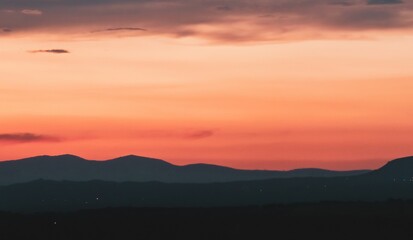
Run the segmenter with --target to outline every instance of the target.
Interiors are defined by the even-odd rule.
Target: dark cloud
[[[104,30],[106,31],[146,31],[146,29],[134,27],[119,27],[117,28],[108,28]]]
[[[346,12],[336,15],[333,19],[332,17],[330,22],[341,29],[361,30],[368,29],[391,29],[395,28],[394,23],[397,22],[398,27],[403,28],[408,28],[412,22],[404,21],[403,22],[403,18],[396,12],[392,11],[388,11],[382,8],[374,8],[370,9],[359,9]],[[354,24],[355,21],[359,24]]]
[[[58,137],[46,135],[41,135],[30,133],[7,133],[3,134],[0,134],[0,142],[12,142],[17,143],[36,142],[56,142],[61,140]]]
[[[380,4],[378,5],[383,4],[400,4],[404,2],[401,0],[368,0],[368,4],[371,5]]]
[[[356,2],[351,0],[334,0],[330,2],[332,3],[330,4],[334,5],[349,6],[357,5],[356,4]]]
[[[185,137],[189,139],[201,139],[210,137],[214,135],[216,133],[212,130],[200,130],[202,131],[197,131],[189,134],[186,136]]]
[[[0,32],[12,32],[12,29],[8,28],[0,28]]]
[[[216,9],[222,11],[230,11],[231,9],[232,8],[226,5],[221,5],[223,6],[217,6]]]
[[[279,0],[275,1],[263,0],[225,0],[169,0],[66,0],[21,0],[17,1],[5,0],[0,0],[0,5],[5,10],[0,12],[0,23],[11,28],[17,33],[23,32],[38,31],[68,34],[73,33],[77,36],[81,34],[90,34],[91,30],[98,29],[123,35],[137,33],[141,35],[165,35],[173,37],[199,37],[217,41],[235,42],[244,41],[263,41],[317,38],[340,33],[336,36],[343,36],[343,32],[359,36],[361,31],[370,30],[388,30],[413,29],[413,0],[398,0]],[[39,15],[35,18],[21,13],[22,9],[32,9],[30,13]],[[131,27],[107,27],[110,26],[140,26],[139,28]],[[148,28],[152,31],[143,31]],[[382,14],[381,18],[376,14]]]
[[[103,32],[108,32],[125,31],[147,31],[147,29],[135,27],[117,27],[115,28],[110,28],[99,30],[91,31],[92,33]]]
[[[33,53],[45,53],[60,54],[71,53],[67,50],[63,49],[49,49],[47,50],[32,50],[28,52]]]

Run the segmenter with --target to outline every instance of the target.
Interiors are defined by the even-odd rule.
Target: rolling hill
[[[89,181],[81,182],[41,180],[0,187],[0,211],[52,211],[115,207],[215,207],[265,205],[279,203],[315,202],[326,201],[385,201],[391,199],[413,199],[413,181],[398,176],[410,176],[413,172],[413,168],[409,167],[413,162],[413,158],[403,158],[391,162],[378,170],[355,176],[329,177],[276,178],[263,180],[229,182],[217,183],[173,183],[151,182],[125,182]]]
[[[131,155],[105,161],[96,161],[86,160],[77,156],[71,155],[62,155],[58,156],[40,156],[12,161],[0,162],[0,185],[4,185],[27,182],[41,179],[45,180],[70,181],[84,181],[97,180],[119,182],[131,181],[134,182],[141,182],[156,181],[170,183],[202,183],[258,180],[276,178],[313,177],[327,177],[348,176],[360,174],[367,172],[369,170],[343,171],[334,171],[319,169],[299,169],[288,171],[244,170],[240,170],[221,166],[204,164],[195,164],[183,166],[174,165],[162,160]]]

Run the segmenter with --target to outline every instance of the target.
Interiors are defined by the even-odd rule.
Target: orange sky
[[[207,15],[195,3],[182,9],[177,5],[146,5],[140,7],[154,11],[165,12],[169,9],[187,14],[182,20],[172,15],[163,22],[153,20],[148,12],[140,22],[146,31],[129,27],[137,21],[133,14],[120,19],[117,24],[128,25],[128,29],[107,24],[112,16],[100,16],[101,11],[115,12],[122,7],[96,5],[96,20],[90,21],[79,17],[70,23],[56,17],[63,7],[29,6],[12,5],[0,10],[0,20],[9,24],[0,27],[0,100],[0,159],[7,160],[36,155],[69,153],[92,159],[107,159],[123,155],[134,154],[161,158],[176,164],[204,162],[243,168],[266,169],[287,169],[305,167],[321,167],[335,169],[377,168],[389,159],[412,154],[413,130],[413,99],[411,95],[413,71],[413,36],[403,24],[410,22],[410,1],[406,1],[403,12],[396,1],[390,1],[385,4],[355,5],[352,10],[334,5],[319,6],[354,16],[367,9],[359,23],[339,22],[334,14],[335,25],[323,24],[329,19],[316,19],[313,7],[292,7],[283,13],[283,27],[294,29],[283,34],[279,25],[273,29],[266,20],[259,18],[263,13],[245,5],[246,1],[233,1],[232,14],[217,14],[212,18],[195,19],[196,11]],[[384,26],[372,13],[385,11],[389,24]],[[233,22],[232,29],[245,33],[228,33],[227,22]],[[80,12],[93,7],[80,5],[72,7]],[[53,49],[66,49],[69,53],[54,53]],[[305,14],[314,21],[305,25]],[[169,27],[176,27],[179,31],[171,32]],[[189,6],[195,10],[191,15],[188,11]],[[299,18],[293,18],[295,12],[301,14]],[[41,21],[42,17],[56,22]],[[399,14],[387,16],[387,11]],[[220,11],[230,11],[221,6]]]

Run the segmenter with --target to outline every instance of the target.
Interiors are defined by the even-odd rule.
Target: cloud
[[[115,32],[130,31],[132,32],[137,31],[147,31],[147,29],[136,27],[116,27],[114,28],[109,28],[98,30],[91,31],[91,33],[108,32]]]
[[[22,12],[20,13],[27,15],[39,16],[43,14],[44,13],[40,10],[36,9],[24,9],[20,11]]]
[[[217,6],[216,8],[217,10],[226,11],[231,11],[231,8],[229,6],[225,5],[220,5],[222,6]]]
[[[354,1],[348,0],[334,0],[329,4],[335,5],[348,6],[352,6],[356,4]]]
[[[210,137],[214,135],[216,133],[212,130],[199,130],[201,131],[196,131],[189,134],[185,136],[185,138],[190,139],[202,139]]]
[[[41,135],[30,133],[2,133],[4,134],[0,134],[0,142],[24,143],[31,142],[57,142],[61,140],[58,137],[46,135]]]
[[[206,138],[211,137],[216,134],[216,130],[202,129],[198,130],[190,129],[184,130],[180,129],[182,130],[150,130],[136,131],[130,136],[133,138],[147,138],[168,139],[180,139],[193,140],[202,139]]]
[[[187,0],[90,0],[86,1],[78,0],[60,0],[56,1],[46,0],[26,0],[12,1],[0,0],[3,5],[4,9],[25,9],[27,13],[36,14],[47,12],[38,18],[31,18],[29,22],[23,14],[8,14],[0,12],[0,21],[4,26],[8,26],[16,32],[45,32],[79,36],[79,34],[90,34],[92,29],[122,34],[126,32],[139,32],[139,36],[144,35],[159,35],[178,38],[187,37],[196,37],[219,42],[276,41],[291,40],[312,39],[349,36],[359,36],[367,32],[408,30],[413,31],[413,0],[279,0],[275,1],[261,0],[226,0],[224,4],[221,0],[205,0],[201,1]],[[108,27],[115,26],[140,26],[142,27]],[[148,28],[152,31],[143,31]]]
[[[400,4],[404,2],[401,0],[368,0],[368,4],[372,5],[379,4]]]
[[[28,52],[33,53],[45,53],[60,54],[71,53],[67,50],[63,49],[49,49],[47,50],[32,50]]]
[[[5,13],[10,14],[15,13],[15,10],[7,9],[1,9],[0,11],[1,13]]]
[[[4,32],[9,33],[7,32],[12,32],[12,29],[8,28],[0,28],[0,32]]]

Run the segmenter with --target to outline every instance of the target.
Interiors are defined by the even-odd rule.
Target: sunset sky
[[[413,154],[413,1],[408,0],[113,0],[0,0],[0,160],[8,160],[37,155],[75,154],[90,159],[101,160],[131,154],[160,158],[178,165],[201,162],[243,168],[266,169],[288,169],[306,167],[318,167],[336,169],[377,168],[390,159]]]

